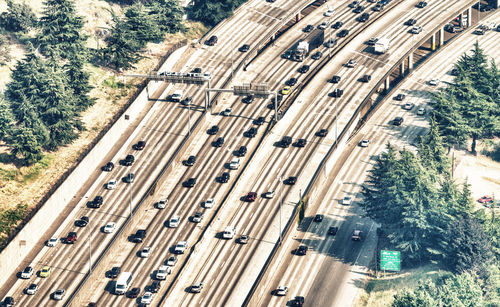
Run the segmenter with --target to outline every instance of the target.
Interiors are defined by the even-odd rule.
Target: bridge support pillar
[[[402,78],[405,74],[405,61],[403,60],[400,65],[400,75]]]
[[[409,54],[408,59],[408,69],[410,72],[413,68],[413,52]]]
[[[439,34],[438,47],[442,47],[444,44],[444,27],[441,27],[438,32]]]
[[[384,89],[386,93],[389,89],[390,85],[390,77],[387,77],[385,80],[384,85]]]
[[[431,37],[431,49],[432,51],[436,50],[436,33],[433,33]]]
[[[467,10],[467,27],[470,27],[472,24],[472,7],[469,7]],[[461,24],[460,24],[461,26],[463,25]]]

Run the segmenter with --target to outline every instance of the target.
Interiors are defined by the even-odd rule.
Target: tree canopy
[[[193,4],[190,10],[190,18],[201,22],[209,26],[214,26],[220,22],[224,19],[231,16],[234,10],[246,1],[244,0],[193,0]]]
[[[11,0],[7,0],[7,11],[0,14],[0,26],[4,27],[6,30],[16,32],[27,32],[36,26],[38,21],[36,16],[30,6],[24,2],[20,3],[16,3]]]

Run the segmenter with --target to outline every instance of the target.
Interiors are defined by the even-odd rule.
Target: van
[[[171,101],[176,102],[180,102],[182,99],[183,95],[183,91],[181,90],[176,90],[171,97]]]
[[[132,273],[130,272],[124,272],[119,275],[119,276],[115,285],[115,294],[120,295],[125,294],[128,290],[131,284],[132,280]]]
[[[226,239],[232,239],[234,236],[236,231],[234,227],[228,226],[227,226],[224,231],[223,234],[223,238]]]

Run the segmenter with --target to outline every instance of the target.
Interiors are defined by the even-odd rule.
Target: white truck
[[[380,54],[384,54],[390,47],[390,40],[387,38],[381,38],[377,40],[374,46],[374,52]]]
[[[181,90],[175,90],[171,97],[171,101],[176,102],[180,102],[182,99],[183,95],[183,91]]]
[[[235,228],[231,226],[227,226],[224,231],[223,234],[223,238],[226,239],[232,239],[234,237],[236,230]]]
[[[233,158],[230,163],[229,165],[229,169],[233,170],[237,170],[239,168],[240,164],[240,159],[238,158]]]

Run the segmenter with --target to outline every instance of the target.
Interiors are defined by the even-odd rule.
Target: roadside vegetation
[[[201,22],[208,26],[214,26],[220,22],[224,19],[229,17],[233,15],[234,10],[238,8],[242,4],[248,0],[193,0],[193,4],[190,8],[188,12],[191,19]]]
[[[465,145],[471,139],[471,152],[475,153],[477,141],[486,138],[498,137],[500,125],[499,73],[493,60],[489,62],[477,43],[470,56],[465,53],[455,65],[456,76],[454,82],[440,92],[433,95],[435,99],[429,133],[420,140],[416,154],[404,148],[398,151],[388,143],[385,152],[378,156],[363,189],[364,200],[362,204],[367,216],[381,224],[380,241],[385,243],[381,248],[401,251],[402,267],[416,268],[434,265],[441,271],[436,278],[422,278],[415,286],[400,284],[407,287],[398,291],[385,306],[401,307],[442,306],[500,306],[500,221],[495,215],[495,210],[475,210],[468,183],[457,184],[451,175],[451,165],[446,150],[457,144]],[[372,280],[368,285],[368,292],[383,281]]]

